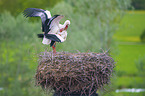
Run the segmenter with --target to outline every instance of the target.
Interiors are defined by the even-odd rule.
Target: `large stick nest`
[[[59,52],[55,55],[52,54],[52,52],[44,52],[40,54],[40,61],[37,70],[35,78],[36,78],[36,85],[41,85],[42,88],[47,89],[51,89],[55,90],[56,93],[63,94],[69,94],[73,93],[80,94],[91,94],[97,91],[97,89],[101,87],[105,84],[108,84],[112,75],[113,69],[115,65],[113,58],[112,58],[105,53],[75,53]]]

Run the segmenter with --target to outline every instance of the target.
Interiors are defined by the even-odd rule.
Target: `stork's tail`
[[[44,36],[42,43],[48,45],[51,43],[51,40],[48,39]]]
[[[44,38],[44,34],[37,34],[38,38]]]
[[[38,38],[42,38],[43,39],[42,43],[48,45],[51,43],[51,40],[47,39],[44,35],[45,34],[37,34]]]

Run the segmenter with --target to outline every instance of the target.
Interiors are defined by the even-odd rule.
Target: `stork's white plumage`
[[[58,21],[61,21],[57,19],[56,22],[54,20],[53,27],[51,27],[51,30],[47,33],[49,34],[53,34],[57,36],[58,39],[59,37],[60,41],[60,42],[64,42],[66,40],[67,36],[67,31],[66,31],[68,27],[69,24],[70,26],[70,21],[68,20],[67,19],[63,25],[61,23],[60,25]],[[47,45],[51,43],[51,41],[49,38],[48,40],[44,38],[43,39],[42,43],[44,44],[48,44]]]

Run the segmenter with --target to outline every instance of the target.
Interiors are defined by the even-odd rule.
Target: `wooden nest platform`
[[[115,63],[113,59],[106,53],[75,53],[61,52],[57,52],[56,56],[55,54],[54,56],[52,52],[44,52],[40,54],[40,59],[38,67],[36,73],[35,77],[36,79],[36,85],[39,86],[39,85],[44,89],[55,90],[55,93],[64,94],[86,94],[90,96],[92,94],[96,92],[98,88],[102,87],[104,84],[108,84],[110,81],[110,77],[112,76],[113,68],[115,67]]]

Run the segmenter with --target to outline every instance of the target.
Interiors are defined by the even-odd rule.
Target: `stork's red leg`
[[[56,46],[55,48],[56,43],[54,43],[52,47],[53,49],[53,53],[55,56],[56,52]]]
[[[53,46],[52,45],[53,51],[54,56],[56,53],[56,48]]]

